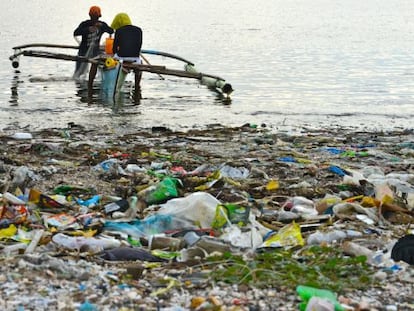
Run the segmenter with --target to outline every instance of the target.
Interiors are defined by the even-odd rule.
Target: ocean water
[[[414,106],[414,22],[412,16],[412,2],[405,0],[266,0],[258,2],[243,0],[178,0],[174,1],[152,0],[95,1],[51,0],[24,1],[20,0],[0,1],[2,43],[0,47],[3,56],[0,61],[0,130],[15,128],[36,130],[51,127],[66,127],[69,122],[85,126],[105,126],[130,130],[155,126],[165,126],[172,129],[185,129],[203,127],[213,124],[237,126],[247,123],[263,125],[276,130],[292,129],[306,127],[326,127],[336,126],[360,129],[374,129],[413,128]],[[127,12],[134,23],[142,28],[144,33],[143,48],[168,52],[193,61],[199,71],[223,78],[235,88],[230,101],[194,80],[144,73],[142,83],[142,99],[137,106],[128,98],[132,77],[128,78],[122,99],[115,104],[102,100],[99,95],[99,76],[95,82],[96,89],[93,102],[86,100],[86,85],[72,80],[75,62],[22,56],[18,70],[12,68],[9,56],[13,54],[13,47],[31,43],[45,43],[74,45],[73,31],[81,21],[88,18],[88,10],[91,5],[99,5],[102,9],[102,19],[109,24],[118,12]],[[147,56],[150,63],[167,65],[181,70],[184,64],[163,58]],[[75,50],[59,50],[53,52],[75,54]]]

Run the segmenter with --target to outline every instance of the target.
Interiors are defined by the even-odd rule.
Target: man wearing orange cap
[[[79,25],[74,31],[74,36],[82,36],[81,43],[80,41],[78,56],[85,56],[89,58],[92,58],[99,55],[100,51],[99,46],[101,37],[105,32],[111,34],[115,31],[104,22],[99,20],[101,16],[101,12],[100,7],[96,6],[91,6],[89,12],[90,19],[82,22]],[[97,71],[97,64],[92,64],[89,72],[88,89],[91,96],[93,81],[96,75]],[[77,62],[76,64],[75,77],[79,77],[84,69],[82,68],[82,64],[88,65],[84,62]]]

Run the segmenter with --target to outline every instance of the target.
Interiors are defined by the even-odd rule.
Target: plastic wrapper
[[[305,243],[301,233],[300,226],[296,222],[292,222],[292,223],[281,228],[277,233],[272,235],[266,239],[260,247],[282,247],[299,246],[303,246]]]
[[[240,226],[244,226],[248,223],[249,219],[250,208],[241,206],[236,204],[226,203],[228,204],[221,204],[217,205],[214,218],[211,227],[216,229],[221,228],[227,225],[236,224]]]

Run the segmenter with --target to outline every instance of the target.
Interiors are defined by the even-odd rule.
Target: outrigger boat
[[[104,97],[115,100],[120,93],[126,79],[128,73],[135,71],[147,72],[156,74],[160,76],[167,75],[194,79],[198,80],[201,84],[222,94],[228,99],[233,91],[232,86],[221,77],[200,72],[195,67],[194,63],[174,54],[153,50],[141,49],[141,58],[146,63],[141,64],[114,59],[111,54],[102,54],[96,57],[92,58],[81,56],[54,52],[49,50],[40,50],[37,48],[54,49],[78,49],[78,46],[41,43],[34,43],[13,47],[14,53],[9,58],[12,63],[13,68],[18,68],[19,64],[20,56],[46,58],[97,64],[100,69],[102,79],[101,88]],[[184,69],[172,69],[162,65],[156,65],[150,64],[144,55],[157,55],[163,57],[170,58],[184,63]]]

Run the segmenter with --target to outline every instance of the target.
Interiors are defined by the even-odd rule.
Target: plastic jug
[[[113,55],[113,45],[114,39],[111,37],[107,37],[105,40],[105,53],[109,55]]]

